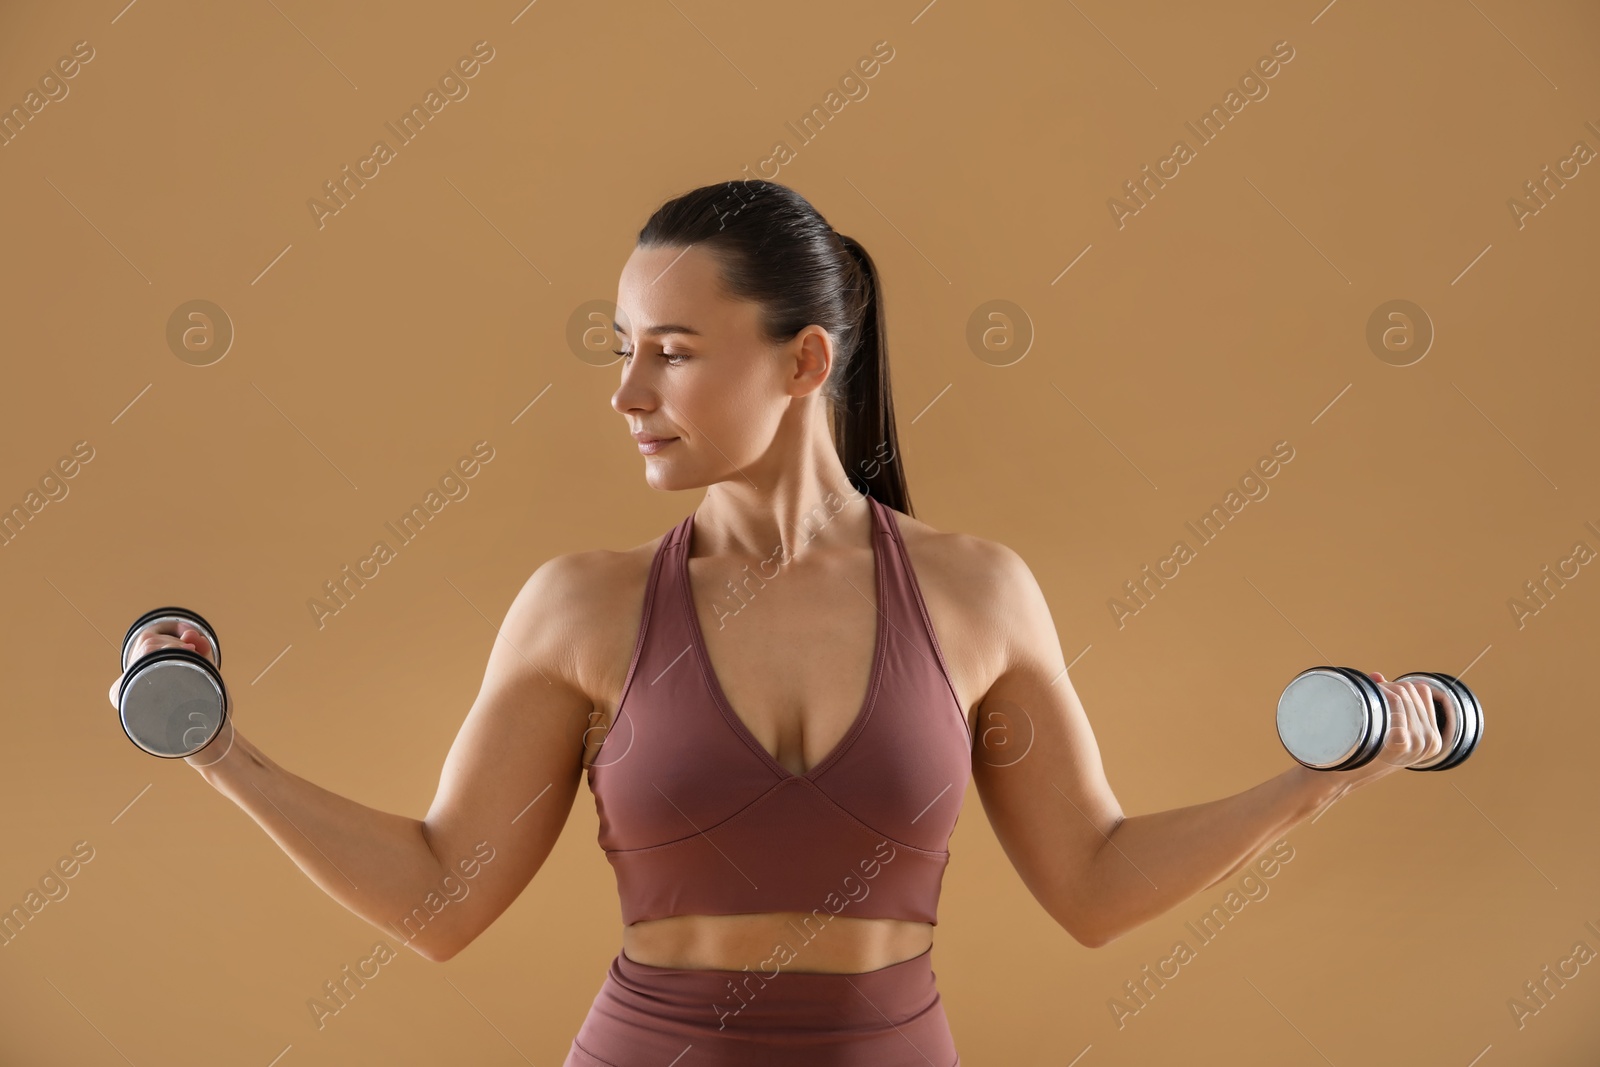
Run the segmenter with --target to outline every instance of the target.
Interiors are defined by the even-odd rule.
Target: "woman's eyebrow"
[[[697,336],[702,336],[701,331],[687,325],[675,324],[664,324],[647,328],[644,332],[649,336],[660,336],[670,334],[683,334]],[[617,333],[627,334],[627,329],[613,320],[612,327]]]

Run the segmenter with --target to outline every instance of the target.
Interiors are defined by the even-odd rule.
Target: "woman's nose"
[[[621,383],[611,398],[611,406],[620,413],[625,414],[631,411],[648,410],[653,406],[653,398],[649,390],[631,378],[631,368],[623,370]]]

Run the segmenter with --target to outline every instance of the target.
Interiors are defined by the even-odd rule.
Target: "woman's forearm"
[[[187,760],[209,783],[247,812],[317,885],[352,912],[390,933],[436,889],[445,871],[426,839],[422,821],[374,809],[329,791],[280,767],[235,730],[230,721],[212,744]],[[449,916],[442,915],[416,930],[409,926],[398,938],[426,957],[451,954]]]
[[[1201,804],[1127,817],[1108,835],[1085,876],[1087,911],[1093,916],[1101,945],[1165,912],[1196,893],[1230,877],[1289,829],[1336,799],[1351,785],[1337,774],[1313,771],[1297,764],[1282,773],[1244,792]]]

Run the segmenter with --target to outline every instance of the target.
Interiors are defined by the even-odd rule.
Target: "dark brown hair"
[[[763,180],[736,180],[698,188],[661,204],[638,234],[638,247],[676,247],[703,244],[718,260],[726,294],[761,305],[763,330],[769,343],[783,343],[808,325],[819,325],[834,338],[836,357],[825,390],[833,412],[835,447],[848,477],[858,490],[905,514],[912,515],[895,428],[880,283],[874,262],[857,240],[838,234],[805,198],[785,185]]]

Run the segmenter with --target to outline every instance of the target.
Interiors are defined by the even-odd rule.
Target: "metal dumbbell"
[[[1316,770],[1351,770],[1368,764],[1381,750],[1388,728],[1388,707],[1383,689],[1366,674],[1351,668],[1320,666],[1301,671],[1284,689],[1277,706],[1277,726],[1280,739],[1290,755],[1303,765]],[[1463,762],[1476,748],[1484,730],[1481,705],[1469,688],[1455,677],[1438,672],[1412,672],[1391,681],[1422,683],[1430,696],[1443,744],[1442,751],[1428,762],[1410,765],[1408,770],[1431,771],[1447,770]]]
[[[146,613],[134,622],[123,640],[121,656],[123,675],[118,685],[117,700],[121,725],[131,741],[145,752],[168,759],[195,755],[220,734],[232,705],[220,673],[220,646],[213,627],[197,613],[180,607],[163,607]],[[151,631],[176,635],[183,624],[199,630],[209,644],[215,663],[187,648],[166,647],[150,651],[129,662],[139,636]]]

